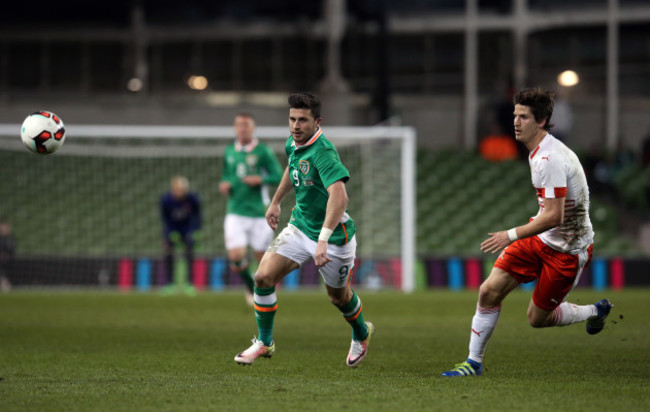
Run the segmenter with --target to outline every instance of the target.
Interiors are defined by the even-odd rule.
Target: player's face
[[[237,139],[241,144],[247,144],[252,141],[255,128],[255,122],[252,118],[245,116],[236,116],[234,122],[234,128]]]
[[[294,141],[299,144],[305,143],[313,136],[321,122],[321,118],[314,119],[310,109],[299,109],[291,108],[289,114],[289,127]]]
[[[187,196],[188,192],[188,188],[183,184],[179,182],[175,181],[171,183],[171,193],[174,198],[179,200],[183,199]]]
[[[545,123],[545,120],[540,123],[536,121],[530,107],[524,105],[516,104],[514,111],[514,127],[516,140],[524,143],[527,147],[535,142],[537,138],[543,137],[545,134],[543,127]]]

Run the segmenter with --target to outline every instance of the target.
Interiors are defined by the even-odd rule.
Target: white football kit
[[[577,254],[585,251],[593,242],[594,234],[589,216],[589,191],[585,174],[576,154],[563,143],[548,133],[529,157],[529,162],[531,170],[532,183],[537,192],[539,207],[538,213],[533,219],[541,214],[544,208],[544,198],[556,198],[565,197],[564,223],[537,235],[543,243],[555,250],[570,254]]]
[[[225,218],[224,223],[225,246],[227,250],[251,246],[254,251],[259,252],[264,252],[268,247],[273,239],[274,232],[268,225],[264,217],[251,217],[238,215],[228,213]]]

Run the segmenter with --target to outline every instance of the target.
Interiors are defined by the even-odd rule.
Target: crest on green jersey
[[[248,155],[246,158],[246,163],[250,166],[254,166],[257,164],[258,158],[256,155]]]
[[[299,166],[300,170],[303,174],[307,175],[310,169],[310,165],[308,161],[306,160],[300,160],[299,162]]]

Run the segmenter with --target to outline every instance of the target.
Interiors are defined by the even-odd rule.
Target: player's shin
[[[482,363],[488,341],[496,326],[501,310],[501,305],[490,308],[482,308],[477,305],[477,309],[472,321],[472,325],[469,348],[469,359],[479,363]]]
[[[171,285],[174,281],[174,257],[173,253],[167,253],[165,256],[165,269],[166,273],[165,273],[167,281],[167,285]]]
[[[192,248],[187,248],[189,249],[185,251],[185,257],[187,265],[187,276],[186,283],[189,285],[193,285],[193,281],[194,279],[193,275],[194,261],[194,254]]]
[[[244,258],[240,261],[233,262],[233,265],[239,273],[243,282],[244,282],[248,290],[252,293],[254,293],[254,289],[255,283],[252,275],[250,272],[248,263]]]
[[[366,324],[364,320],[362,301],[356,293],[357,292],[352,291],[352,298],[349,303],[339,307],[339,309],[346,320],[352,326],[352,339],[355,341],[364,341],[368,336],[369,332]]]
[[[579,306],[569,302],[563,302],[554,310],[555,322],[555,326],[564,326],[584,321],[593,316],[597,316],[597,308],[593,305],[583,305]]]
[[[254,307],[258,330],[258,339],[263,342],[265,346],[271,346],[273,339],[273,329],[274,317],[278,307],[277,300],[277,296],[275,292],[275,287],[269,287],[265,288],[254,286]]]

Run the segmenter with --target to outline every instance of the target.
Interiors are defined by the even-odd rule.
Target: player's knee
[[[532,316],[529,315],[528,318],[529,325],[534,328],[541,328],[546,326],[545,320]]]
[[[338,307],[342,307],[346,305],[350,302],[353,297],[352,291],[349,288],[345,291],[339,291],[335,293],[328,293],[328,297],[330,301],[334,306]]]
[[[530,311],[527,314],[528,321],[530,326],[534,328],[541,328],[545,327],[550,326],[549,323],[548,319],[546,317],[538,316],[540,315],[534,312]]]
[[[482,307],[493,307],[499,305],[501,302],[501,296],[500,292],[494,289],[485,281],[480,287],[479,292],[479,302]]]
[[[258,270],[258,271],[254,276],[255,285],[260,288],[266,288],[275,286],[275,282],[273,278],[263,273]]]
[[[339,307],[343,306],[349,302],[346,302],[343,296],[335,296],[329,295],[329,299],[332,304],[337,307]]]

